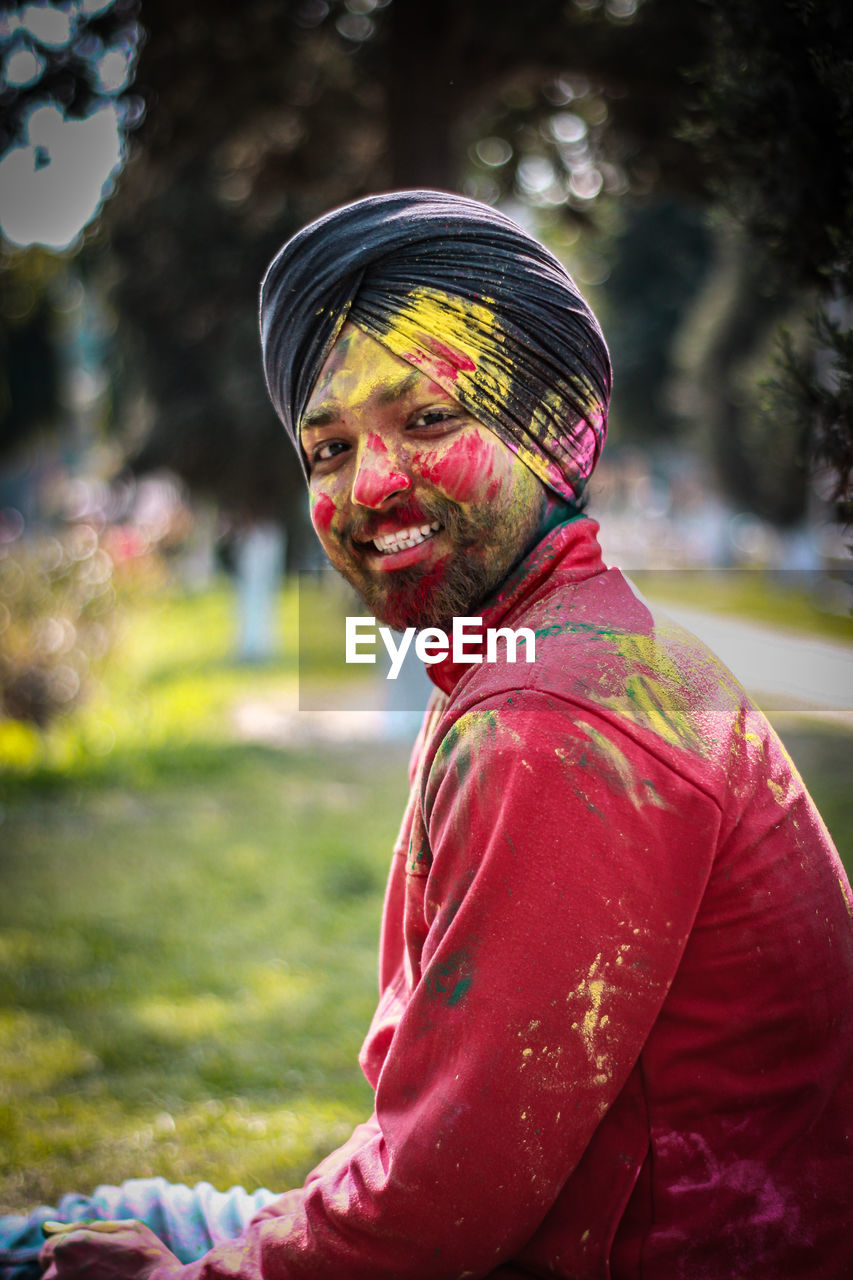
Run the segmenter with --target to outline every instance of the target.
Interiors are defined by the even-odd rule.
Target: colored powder
[[[317,496],[311,495],[311,518],[315,529],[320,533],[324,533],[329,530],[336,510],[335,505],[331,498],[325,494]]]
[[[375,508],[381,505],[390,495],[412,489],[412,480],[408,475],[392,470],[386,461],[388,449],[381,437],[372,432],[367,435],[365,449],[359,461],[358,470],[353,483],[352,496],[354,501],[360,505]]]
[[[460,436],[448,447],[442,450],[432,450],[415,456],[414,461],[423,476],[431,482],[439,486],[448,497],[459,503],[468,501],[484,479],[490,475],[493,469],[495,450],[501,446],[493,437],[485,439],[475,432],[470,432]]]
[[[577,725],[590,739],[594,745],[599,756],[603,760],[610,775],[610,781],[627,795],[635,809],[639,810],[646,805],[665,809],[669,807],[663,799],[659,797],[650,781],[637,779],[630,761],[617,744],[586,722],[578,720]]]
[[[701,756],[707,754],[708,746],[704,733],[695,725],[684,689],[684,680],[657,635],[629,634],[614,633],[611,639],[619,655],[625,663],[624,692],[601,699],[604,705],[617,710],[653,732],[669,745],[687,750]],[[630,706],[625,706],[626,695]]]

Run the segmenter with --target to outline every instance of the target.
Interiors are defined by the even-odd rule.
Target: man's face
[[[428,375],[393,354],[349,322],[322,368],[301,423],[301,443],[308,460],[312,522],[332,565],[352,584],[376,618],[396,628],[434,626],[449,627],[454,616],[472,613],[535,541],[546,506],[545,488],[501,440],[475,419]]]

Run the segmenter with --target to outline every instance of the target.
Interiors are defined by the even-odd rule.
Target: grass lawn
[[[368,1113],[371,1101],[355,1057],[374,1005],[378,922],[388,858],[405,796],[405,753],[399,747],[274,749],[236,740],[228,716],[237,699],[278,697],[295,685],[295,601],[290,589],[283,600],[284,658],[264,668],[244,668],[230,661],[231,625],[229,592],[220,588],[186,600],[163,591],[128,608],[117,655],[96,698],[44,738],[10,722],[0,726],[0,760],[5,761],[0,816],[0,988],[0,1209],[20,1208],[129,1176],[163,1175],[174,1180],[288,1188]],[[780,720],[781,729],[841,848],[853,848],[849,727]]]
[[[65,1190],[158,1173],[175,1180],[287,1188],[370,1112],[370,1092],[357,1067],[356,1054],[375,1004],[378,925],[389,854],[406,794],[405,755],[399,748],[278,750],[237,741],[227,715],[240,697],[278,696],[295,686],[295,596],[289,590],[283,604],[285,656],[280,663],[252,669],[231,662],[231,604],[225,588],[187,599],[165,595],[136,604],[127,616],[119,652],[96,699],[44,738],[15,723],[0,725],[3,776],[0,857],[4,889],[0,912],[0,1210],[52,1201]]]

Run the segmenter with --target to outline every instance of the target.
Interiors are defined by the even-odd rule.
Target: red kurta
[[[581,517],[555,530],[519,568],[483,615],[486,626],[531,627],[537,635],[537,661],[432,667],[439,686],[415,755],[412,792],[393,861],[383,921],[380,1002],[361,1059],[376,1094],[376,1117],[313,1173],[306,1184],[264,1210],[243,1238],[184,1268],[189,1277],[364,1280],[532,1275],[591,1280],[836,1280],[853,1272],[853,935],[849,886],[829,837],[783,746],[733,678],[695,638],[651,613],[618,571],[603,569],[591,520]]]

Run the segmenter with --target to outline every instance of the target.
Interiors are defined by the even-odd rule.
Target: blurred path
[[[300,710],[296,686],[283,691],[278,697],[267,694],[261,698],[243,698],[232,710],[232,725],[238,737],[245,741],[259,742],[272,746],[291,748],[322,744],[344,746],[393,739],[393,733],[389,733],[388,716],[384,711],[340,708],[325,710]]]
[[[661,602],[656,607],[702,639],[730,669],[749,692],[759,700],[769,698],[788,709],[853,723],[853,645],[785,631],[691,608]]]

